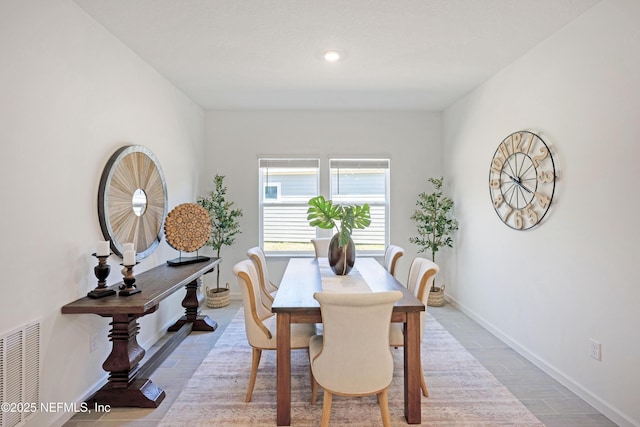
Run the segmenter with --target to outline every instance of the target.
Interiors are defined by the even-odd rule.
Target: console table
[[[216,265],[220,263],[221,258],[212,258],[205,262],[177,266],[161,265],[137,275],[135,285],[142,292],[129,296],[121,296],[115,295],[98,299],[85,297],[63,306],[61,310],[63,314],[94,314],[112,319],[109,337],[113,349],[101,367],[110,374],[108,381],[89,401],[114,407],[157,407],[165,396],[165,392],[147,378],[191,331],[214,331],[218,325],[207,316],[200,315],[200,301],[197,290],[201,285],[201,276],[212,271]],[[136,337],[139,329],[138,318],[154,312],[158,309],[160,302],[182,287],[186,287],[186,295],[181,304],[185,309],[185,315],[168,329],[176,333],[152,356],[144,364],[140,364],[146,351],[138,345]],[[116,290],[122,282],[109,287]]]

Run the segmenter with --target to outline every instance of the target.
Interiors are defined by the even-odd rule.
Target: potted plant
[[[410,237],[409,241],[420,246],[419,252],[430,252],[434,263],[436,254],[444,246],[453,247],[452,233],[458,229],[458,222],[450,215],[454,205],[451,199],[442,194],[443,177],[439,178],[428,178],[436,190],[428,194],[424,192],[419,194],[416,204],[418,207],[411,217],[417,224],[418,237]],[[437,287],[434,279],[429,295],[428,306],[444,306],[444,285]]]
[[[323,229],[336,229],[336,233],[330,241],[328,257],[330,266],[335,274],[342,275],[348,274],[355,262],[355,247],[351,235],[354,229],[364,229],[371,224],[369,204],[358,205],[354,204],[348,205],[334,204],[331,200],[327,200],[321,195],[308,200],[309,207],[307,213],[307,219],[312,227],[319,227]]]
[[[238,220],[243,214],[241,209],[233,209],[233,202],[227,201],[225,196],[227,189],[224,183],[224,175],[216,174],[214,178],[214,188],[207,197],[202,197],[198,199],[198,203],[208,211],[211,222],[211,234],[207,244],[216,252],[216,257],[220,257],[221,248],[224,246],[229,246],[234,243],[236,234],[241,233]],[[216,289],[207,289],[207,306],[214,308],[224,307],[229,304],[229,294],[230,292],[228,282],[225,288],[220,288],[220,263],[217,267],[216,284]]]

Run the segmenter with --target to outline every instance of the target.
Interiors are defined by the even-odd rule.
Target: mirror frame
[[[155,250],[162,239],[163,225],[168,210],[166,182],[161,167],[154,154],[147,147],[136,145],[129,145],[120,148],[108,160],[101,177],[98,194],[98,214],[103,237],[110,242],[112,252],[121,257],[124,252],[123,243],[134,243],[137,260],[145,258]],[[147,196],[147,206],[141,217],[135,214],[132,203],[133,193],[140,188]]]

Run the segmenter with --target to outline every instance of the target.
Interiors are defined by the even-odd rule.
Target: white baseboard
[[[558,369],[545,361],[513,339],[503,333],[493,325],[468,307],[460,303],[449,295],[445,294],[445,299],[457,308],[486,329],[510,347],[567,388],[596,409],[615,423],[622,427],[640,427],[640,423],[633,420],[621,411],[592,392],[581,385],[579,382],[568,376]]]

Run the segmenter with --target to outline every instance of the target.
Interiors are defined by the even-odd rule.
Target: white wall
[[[454,264],[450,265],[454,279],[447,290],[453,301],[621,425],[640,425],[640,409],[638,405],[640,342],[637,328],[640,323],[640,289],[637,276],[640,202],[638,195],[640,147],[640,3],[635,0],[605,0],[444,112],[443,121],[445,171],[451,182],[460,226]],[[521,128],[539,133],[552,148],[558,176],[553,206],[539,227],[525,232],[511,230],[501,223],[490,202],[488,187],[489,161],[502,138]],[[602,362],[589,358],[589,338],[602,342]]]
[[[0,4],[0,165],[2,216],[0,223],[3,296],[0,300],[0,334],[30,321],[42,321],[41,402],[81,402],[94,387],[106,378],[100,366],[111,349],[107,337],[109,319],[91,315],[61,315],[61,306],[83,296],[97,284],[93,271],[96,261],[91,255],[98,240],[102,240],[97,213],[97,190],[101,174],[107,160],[116,149],[127,144],[146,145],[158,158],[166,177],[170,209],[178,204],[195,200],[204,131],[204,112],[69,0],[3,0]],[[152,343],[165,326],[183,313],[180,292],[161,305],[159,311],[143,319],[139,343]],[[175,257],[175,252],[164,243],[135,270],[141,272]],[[37,414],[28,425],[40,426],[60,423],[74,414]],[[121,281],[118,266],[120,259],[112,255],[109,284]],[[90,335],[100,333],[100,347],[89,353]]]
[[[223,174],[228,188],[228,199],[244,210],[244,216],[240,219],[242,232],[233,246],[222,248],[221,284],[229,283],[233,292],[239,296],[237,281],[231,270],[235,263],[246,258],[246,250],[258,244],[258,171],[257,160],[259,156],[318,156],[321,160],[322,174],[327,175],[329,157],[346,155],[389,155],[391,159],[391,242],[404,247],[408,251],[398,264],[400,278],[406,277],[410,261],[418,248],[408,242],[409,237],[415,234],[415,225],[409,218],[413,212],[418,193],[431,189],[426,178],[441,175],[441,115],[437,113],[397,112],[355,112],[297,111],[249,112],[209,111],[206,117],[206,163],[201,178],[205,192],[204,183],[211,183],[215,173]],[[268,258],[269,271],[273,281],[278,282],[289,259]],[[205,280],[205,286],[216,286],[211,276]]]

